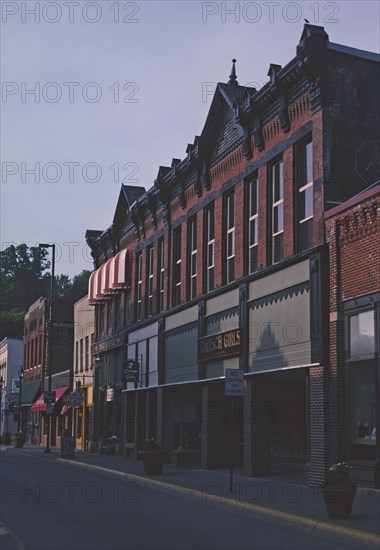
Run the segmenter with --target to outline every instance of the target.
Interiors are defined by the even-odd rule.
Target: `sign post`
[[[237,369],[226,369],[225,374],[225,395],[231,398],[231,402],[234,402],[234,397],[242,397],[244,392],[244,374],[243,370]],[[229,435],[231,452],[230,475],[230,492],[234,491],[233,490],[234,457],[235,445],[236,441],[234,441],[233,427],[231,423],[229,431]]]

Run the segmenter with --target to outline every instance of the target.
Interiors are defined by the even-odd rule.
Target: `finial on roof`
[[[238,84],[237,80],[235,64],[236,63],[236,59],[233,59],[232,62],[233,63],[231,73],[229,77],[229,79],[228,84],[232,85],[236,85]]]

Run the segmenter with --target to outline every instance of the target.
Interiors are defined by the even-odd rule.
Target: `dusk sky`
[[[216,82],[227,82],[234,56],[239,84],[260,87],[268,80],[267,74],[270,63],[284,65],[293,58],[306,18],[310,23],[324,26],[332,42],[370,51],[379,52],[379,1],[364,1],[314,2],[214,2],[160,1],[126,2],[122,1],[74,2],[1,2],[2,14],[1,64],[2,68],[2,114],[1,247],[24,242],[31,246],[43,242],[56,242],[58,249],[57,273],[77,274],[83,269],[93,269],[84,236],[87,229],[106,229],[112,222],[121,184],[139,185],[149,189],[153,184],[160,165],[170,166],[173,158],[185,158],[187,145],[202,131]]]

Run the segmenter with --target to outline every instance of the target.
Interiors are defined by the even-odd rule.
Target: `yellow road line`
[[[223,497],[223,504],[227,504],[243,510],[247,510],[259,513],[267,516],[312,528],[337,534],[361,540],[362,541],[380,545],[380,537],[374,533],[367,532],[352,528],[338,525],[322,520],[318,520],[279,510],[270,508],[266,506],[245,502],[237,501],[228,497]],[[220,503],[221,495],[207,494],[195,489],[191,489],[177,485],[160,481],[155,479],[151,479],[144,476],[120,471],[85,463],[66,461],[68,460],[59,458],[58,461],[62,461],[68,464],[89,467],[105,472],[126,477],[135,481],[144,482],[151,485],[171,490],[195,497],[200,497],[205,503],[205,499],[213,502]]]

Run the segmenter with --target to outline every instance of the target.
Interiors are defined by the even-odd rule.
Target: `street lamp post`
[[[3,418],[2,411],[2,395],[4,380],[2,376],[1,375],[0,382],[0,436],[2,432],[2,416]]]
[[[52,258],[51,277],[50,300],[49,324],[48,335],[48,391],[51,392],[52,368],[52,357],[53,359],[52,347],[53,316],[54,294],[55,270],[55,244],[40,243],[39,247],[44,249],[48,248],[52,248]],[[47,412],[47,433],[45,453],[50,453],[50,426],[51,414]]]
[[[21,430],[21,400],[22,388],[23,372],[21,369],[18,373],[19,383],[19,390],[18,409],[18,426],[17,431],[20,432]]]

